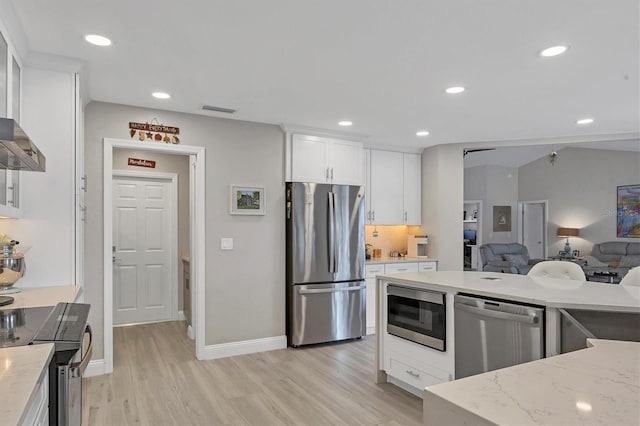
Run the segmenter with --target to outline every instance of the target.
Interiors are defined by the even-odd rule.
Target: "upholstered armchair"
[[[530,259],[526,246],[518,243],[492,243],[480,246],[479,249],[481,264],[481,270],[487,272],[500,272],[518,274],[527,274],[533,265],[544,259]]]

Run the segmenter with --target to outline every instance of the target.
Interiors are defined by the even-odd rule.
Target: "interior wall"
[[[103,138],[115,138],[131,140],[127,122],[149,122],[155,118],[162,124],[180,127],[181,144],[202,146],[206,148],[205,207],[206,279],[205,288],[206,321],[205,340],[206,345],[285,335],[285,240],[283,162],[283,134],[278,126],[97,102],[90,102],[85,110],[85,161],[89,184],[86,200],[88,209],[85,243],[86,271],[85,300],[92,305],[90,320],[96,335],[95,360],[103,357],[103,258],[103,215],[102,186]],[[233,216],[229,214],[229,184],[265,187],[266,216]],[[220,250],[220,237],[233,237],[235,249],[227,251]]]
[[[519,172],[517,168],[498,166],[479,166],[464,169],[464,198],[468,200],[483,200],[483,205],[480,217],[482,224],[482,244],[515,242],[517,238],[517,209]],[[511,231],[499,232],[493,232],[493,206],[511,206]]]
[[[438,270],[463,270],[463,231],[462,223],[464,174],[462,148],[458,146],[446,145],[438,145],[424,150],[422,154],[422,213],[423,233],[428,235],[429,239],[428,256],[438,259]]]
[[[572,227],[579,228],[580,236],[569,240],[573,249],[580,250],[582,255],[590,253],[594,243],[613,241],[639,242],[637,238],[616,238],[616,228],[617,186],[636,184],[640,184],[640,153],[594,149],[574,148],[567,148],[560,151],[556,162],[552,166],[546,156],[519,168],[518,196],[521,201],[538,200],[549,200],[549,224],[547,236],[549,243],[549,254],[556,253],[564,248],[565,239],[556,237],[557,227]]]
[[[177,215],[177,257],[174,261],[174,266],[178,272],[178,281],[176,285],[178,292],[178,310],[183,310],[183,265],[182,258],[190,256],[190,222],[189,205],[190,201],[189,192],[189,157],[185,155],[177,155],[165,154],[149,151],[140,151],[124,149],[113,149],[113,169],[152,173],[177,173]],[[135,158],[156,161],[155,168],[150,168],[128,165],[128,158]]]

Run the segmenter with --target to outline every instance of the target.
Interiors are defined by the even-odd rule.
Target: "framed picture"
[[[640,238],[640,183],[635,185],[617,186],[617,207],[616,214],[617,220],[616,224],[617,232],[617,237],[622,238]]]
[[[265,195],[264,188],[260,187],[251,187],[235,185],[230,185],[230,215],[265,215]]]
[[[511,232],[511,206],[493,206],[493,232]]]

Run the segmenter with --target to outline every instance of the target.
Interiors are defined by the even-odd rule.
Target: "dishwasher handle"
[[[476,314],[482,316],[506,320],[522,322],[530,324],[537,324],[541,321],[538,315],[521,315],[510,313],[494,310],[475,307],[460,303],[455,303],[455,309],[464,311]]]

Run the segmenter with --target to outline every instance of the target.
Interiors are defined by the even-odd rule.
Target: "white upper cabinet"
[[[403,153],[377,150],[371,150],[371,157],[370,173],[371,181],[370,187],[371,197],[370,204],[371,211],[370,213],[371,223],[385,225],[402,224],[404,211],[403,206],[403,192],[402,188],[403,174]]]
[[[362,185],[362,147],[361,143],[321,137],[292,134],[287,159],[287,170],[291,170],[286,176],[286,181],[325,183],[356,185]]]
[[[363,162],[366,169],[363,175],[366,187],[365,197],[366,201],[366,216],[368,224],[391,225],[421,225],[421,155],[378,150],[365,150],[363,157]]]
[[[405,153],[403,160],[403,186],[404,224],[409,225],[421,225],[421,156],[418,154],[409,154]]]

